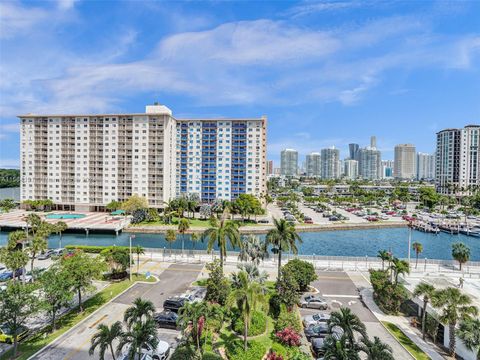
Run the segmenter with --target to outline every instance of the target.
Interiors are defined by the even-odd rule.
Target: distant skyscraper
[[[321,177],[325,179],[334,179],[339,178],[340,174],[339,164],[340,160],[340,153],[338,149],[333,148],[321,149]]]
[[[298,172],[298,153],[296,150],[292,149],[286,149],[281,152],[281,174],[287,176],[296,176]]]
[[[306,175],[309,177],[320,177],[321,175],[321,157],[320,153],[316,152],[312,152],[306,156]]]
[[[416,147],[412,144],[400,144],[395,146],[394,153],[394,177],[398,179],[412,179],[416,178]]]
[[[444,194],[465,195],[472,192],[472,186],[477,187],[480,185],[480,179],[479,175],[480,167],[480,155],[479,151],[480,129],[480,125],[469,125],[462,129],[446,129],[437,133],[436,164],[436,186],[437,192]]]
[[[350,159],[347,159],[343,161],[344,167],[344,173],[343,171],[345,178],[346,178],[350,180],[355,180],[358,176],[358,161]]]
[[[393,178],[394,168],[394,161],[392,160],[382,160],[381,163],[382,174],[381,178],[386,179]]]
[[[435,154],[430,154],[418,152],[417,157],[417,180],[433,180],[435,177]]]
[[[371,148],[375,148],[377,147],[376,144],[376,136],[371,136],[370,142],[370,146]]]
[[[352,144],[349,144],[349,158],[353,160],[358,160],[359,144],[354,143],[350,143]]]
[[[273,160],[268,160],[267,163],[267,175],[274,175],[274,164]]]
[[[358,155],[358,160],[359,164],[358,166],[359,170],[359,174],[363,179],[372,180],[376,180],[382,177],[381,160],[381,153],[376,147],[376,136],[371,136],[370,146],[365,148],[360,149]]]

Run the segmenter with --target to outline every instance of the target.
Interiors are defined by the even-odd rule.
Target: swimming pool
[[[84,214],[50,214],[46,215],[47,220],[48,219],[78,219],[86,217],[86,215]]]

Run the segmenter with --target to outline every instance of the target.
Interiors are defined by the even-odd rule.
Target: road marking
[[[327,297],[340,298],[355,298],[357,299],[361,297],[358,295],[342,295],[326,294],[322,294],[323,297]]]
[[[89,326],[89,329],[91,329],[95,327],[95,326],[101,322],[106,318],[108,317],[108,314],[103,315],[100,319],[99,319]]]
[[[352,281],[347,277],[342,277],[326,276],[319,276],[316,278],[321,279],[338,280],[343,280],[346,281],[344,280]]]

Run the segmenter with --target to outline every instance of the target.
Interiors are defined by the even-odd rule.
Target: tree
[[[232,291],[229,297],[229,302],[232,306],[235,303],[243,318],[244,328],[244,350],[247,350],[248,329],[250,324],[252,313],[257,309],[260,304],[264,303],[265,297],[259,284],[255,282],[249,282],[247,274],[243,271],[239,273],[240,287]]]
[[[124,314],[124,321],[129,329],[136,323],[145,323],[152,318],[155,312],[155,306],[151,301],[147,300],[143,300],[142,298],[138,297],[133,301],[133,305],[126,310]]]
[[[268,257],[268,252],[266,248],[265,243],[261,242],[257,236],[253,235],[248,236],[243,238],[243,244],[240,250],[239,256],[239,260],[244,261],[249,261],[259,266],[261,260],[262,261]]]
[[[384,343],[375,335],[373,342],[366,337],[362,337],[360,341],[359,350],[364,352],[367,356],[366,360],[393,360],[395,359],[393,355],[392,349],[389,345]]]
[[[117,321],[110,326],[103,324],[98,325],[96,332],[91,339],[91,345],[89,349],[89,355],[93,356],[96,348],[99,347],[99,359],[104,360],[107,347],[110,350],[113,360],[116,360],[115,353],[113,347],[113,342],[121,338],[124,334],[121,321]]]
[[[225,277],[223,273],[223,268],[221,265],[220,260],[217,259],[212,262],[206,264],[206,268],[209,273],[209,277],[207,280],[206,288],[207,288],[206,300],[211,302],[215,302],[221,305],[225,305],[227,299],[230,292],[230,283]]]
[[[101,250],[100,254],[105,260],[109,267],[111,271],[111,275],[113,279],[124,278],[127,274],[127,270],[130,266],[131,262],[129,248],[112,246]]]
[[[286,271],[292,273],[292,274],[299,286],[301,292],[307,291],[309,286],[311,282],[317,279],[317,276],[315,272],[314,266],[309,262],[298,259],[294,259],[289,261],[285,266],[284,264],[282,271]]]
[[[204,239],[208,239],[207,247],[207,251],[211,252],[214,246],[218,246],[220,254],[220,263],[223,272],[224,257],[225,259],[227,252],[227,248],[228,242],[232,248],[239,246],[241,246],[240,237],[237,224],[232,221],[226,220],[222,217],[219,221],[215,218],[212,218],[211,227],[204,232],[202,236]]]
[[[457,242],[452,244],[452,257],[459,263],[460,271],[462,270],[462,265],[467,262],[469,261],[471,253],[470,248],[463,243],[461,242]]]
[[[435,295],[436,291],[433,285],[423,282],[422,282],[415,287],[413,295],[418,297],[423,296],[422,322],[422,337],[425,341],[426,329],[426,316],[427,312],[426,311],[428,303],[430,302]]]
[[[276,284],[276,288],[280,301],[287,307],[288,311],[291,311],[294,305],[298,303],[300,295],[300,287],[292,273],[284,269],[281,269],[281,274],[279,278],[277,278]]]
[[[458,336],[462,341],[467,349],[475,353],[477,360],[480,360],[480,319],[466,319],[465,321],[461,322],[458,331]]]
[[[330,332],[336,327],[338,327],[342,329],[349,343],[352,347],[355,343],[354,333],[358,333],[364,337],[367,337],[366,328],[362,321],[348,308],[344,307],[340,307],[339,311],[332,312],[330,319],[328,323],[328,327]]]
[[[130,329],[122,333],[117,348],[117,354],[121,353],[124,348],[128,346],[128,359],[135,359],[140,358],[141,353],[141,349],[146,347],[157,348],[158,342],[156,324],[153,319],[149,319],[144,322],[135,322]]]
[[[206,219],[210,218],[212,214],[212,206],[209,204],[203,204],[200,206],[199,213],[201,218]]]
[[[297,233],[295,229],[295,225],[289,223],[284,219],[278,220],[274,218],[274,228],[270,230],[267,234],[266,239],[267,244],[270,244],[274,247],[272,251],[278,254],[278,266],[277,279],[280,275],[281,269],[281,263],[282,251],[286,251],[290,250],[296,255],[298,251],[296,246],[296,242],[303,243],[300,237]]]
[[[68,226],[65,222],[61,221],[59,221],[54,224],[53,232],[60,236],[59,244],[59,248],[61,248],[62,242],[63,231],[67,230]]]
[[[199,237],[197,233],[193,232],[190,236],[190,241],[192,242],[193,248],[194,250],[196,246],[196,244],[199,240]]]
[[[62,258],[61,262],[62,270],[66,271],[69,275],[73,290],[77,292],[78,295],[79,311],[83,313],[82,298],[82,292],[92,288],[92,284],[93,280],[100,277],[105,268],[105,263],[97,257],[92,257],[86,254],[82,250],[78,250],[73,254]]]
[[[194,302],[196,303],[187,302],[179,311],[179,315],[178,322],[181,325],[183,334],[187,339],[191,339],[197,351],[201,351],[200,341],[205,324],[207,320],[206,315],[208,314],[207,303],[203,302]]]
[[[14,283],[16,280],[16,271],[19,269],[24,269],[28,262],[28,255],[24,251],[15,249],[10,249],[7,247],[0,249],[0,261],[9,269],[13,272],[12,279]]]
[[[14,346],[13,351],[13,358],[16,358],[17,354],[18,340],[18,335],[25,326],[27,319],[38,311],[40,303],[37,296],[34,293],[34,285],[30,284],[25,284],[18,282],[12,282],[8,284],[6,289],[0,292],[0,323],[3,323],[13,335],[13,342]]]
[[[474,306],[471,305],[471,298],[467,295],[461,293],[459,289],[451,287],[437,291],[432,300],[432,305],[441,311],[439,319],[441,322],[449,326],[449,345],[450,355],[455,359],[456,345],[456,325],[461,320],[465,321],[472,316],[476,316],[478,313],[478,309]]]
[[[170,253],[170,257],[172,254],[172,244],[176,241],[177,237],[175,230],[171,229],[168,229],[166,233],[165,240],[169,243]]]
[[[134,194],[129,198],[121,204],[121,209],[130,214],[137,210],[144,209],[148,208],[148,203],[147,199],[136,194]]]
[[[325,352],[324,355],[324,360],[360,360],[357,349],[351,347],[348,342],[348,338],[344,335],[337,340],[333,335],[329,335],[325,338],[324,347]]]
[[[13,199],[8,198],[6,199],[0,200],[0,208],[3,212],[8,213],[8,212],[16,207],[15,202]]]
[[[64,307],[68,306],[72,300],[73,296],[71,289],[72,286],[70,276],[58,265],[55,264],[43,273],[40,278],[41,290],[45,301],[44,306],[49,314],[51,321],[51,330],[52,332],[56,330],[56,317],[58,312]]]
[[[412,245],[413,250],[415,251],[416,257],[415,268],[417,268],[418,262],[418,258],[420,253],[423,252],[423,246],[422,244],[418,242],[414,242]]]
[[[178,228],[178,232],[181,234],[182,238],[182,253],[183,255],[184,247],[184,237],[186,232],[190,227],[190,225],[188,219],[184,218],[180,218],[182,219],[179,219]]]
[[[133,248],[133,252],[137,255],[137,274],[139,271],[139,259],[140,255],[146,254],[145,253],[143,246],[137,245]]]
[[[28,253],[29,253],[31,258],[30,262],[31,268],[31,272],[33,272],[34,266],[34,259],[35,261],[37,255],[40,254],[48,249],[48,244],[46,239],[40,236],[34,236],[31,240],[29,245],[27,249],[26,249]]]
[[[121,208],[122,204],[119,201],[113,200],[106,205],[106,209],[111,212],[115,211]]]
[[[408,274],[410,273],[409,264],[407,261],[398,259],[399,258],[393,258],[390,268],[392,272],[394,280],[394,285],[398,285],[398,279],[399,275]]]
[[[392,256],[390,252],[386,250],[379,250],[377,256],[379,258],[382,260],[382,270],[384,270],[384,267],[385,261],[391,262],[392,260]]]

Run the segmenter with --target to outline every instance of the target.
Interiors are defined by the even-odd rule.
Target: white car
[[[142,360],[144,355],[148,355],[153,360],[165,360],[168,358],[170,351],[170,346],[167,342],[160,340],[157,345],[156,349],[154,349],[148,345],[146,345],[141,349],[142,355]],[[123,356],[127,355],[130,348],[128,344],[122,351]]]
[[[317,313],[312,315],[307,315],[303,317],[303,324],[305,328],[306,328],[312,325],[315,325],[322,322],[325,323],[330,319],[330,314]]]

